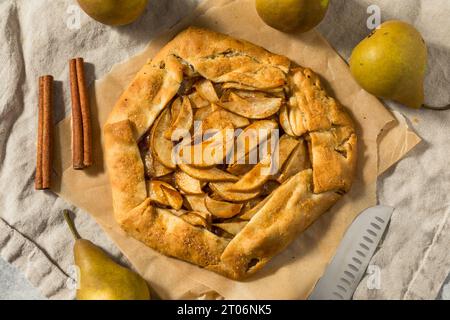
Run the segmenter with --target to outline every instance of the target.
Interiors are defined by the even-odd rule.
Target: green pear
[[[78,0],[80,7],[92,18],[104,24],[116,26],[130,24],[142,15],[148,3],[148,0]]]
[[[74,257],[75,263],[79,269],[78,280],[78,287],[76,295],[78,300],[150,300],[150,295],[148,285],[144,279],[134,272],[117,264],[100,248],[95,245],[91,242],[80,237],[71,219],[67,210],[64,210],[64,217],[71,231],[75,238],[74,253]]]
[[[266,23],[270,26],[284,32],[305,32],[310,30],[319,24],[325,16],[329,5],[329,0],[256,0],[256,8],[259,15],[263,20]]]
[[[367,91],[379,97],[393,100],[412,108],[420,108],[424,103],[424,83],[427,61],[427,47],[420,33],[411,25],[401,21],[389,21],[384,23],[354,48],[350,60],[350,66],[351,72],[358,83]]]

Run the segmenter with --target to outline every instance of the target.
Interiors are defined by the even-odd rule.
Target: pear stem
[[[81,237],[78,232],[71,217],[70,218],[70,214],[69,210],[65,209],[64,211],[63,209],[63,215],[66,222],[75,240],[77,240],[81,239]]]
[[[445,106],[440,107],[436,107],[427,105],[423,105],[423,108],[431,110],[440,111],[450,110],[450,104]]]

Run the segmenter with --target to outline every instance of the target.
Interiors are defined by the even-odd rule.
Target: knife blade
[[[349,300],[352,296],[362,278],[371,259],[387,226],[393,212],[394,208],[386,206],[376,206],[364,210],[354,221],[346,232],[331,262],[328,266],[324,274],[318,282],[308,299],[311,300]]]

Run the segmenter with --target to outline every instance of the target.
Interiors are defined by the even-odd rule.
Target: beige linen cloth
[[[105,27],[82,15],[79,30],[70,23],[73,14],[71,1],[8,1],[0,5],[0,54],[2,81],[0,85],[0,242],[0,256],[24,272],[25,276],[48,297],[57,299],[72,298],[74,293],[66,284],[72,262],[71,246],[72,242],[59,212],[70,205],[51,193],[33,192],[36,115],[36,79],[39,74],[50,73],[63,82],[57,82],[56,117],[59,121],[68,113],[70,104],[67,82],[67,58],[80,55],[93,64],[88,66],[89,81],[102,77],[114,64],[124,60],[142,50],[153,37],[166,29],[195,7],[197,1],[154,1],[145,16],[131,26],[118,29]],[[449,129],[450,117],[449,112],[414,111],[390,103],[392,108],[402,113],[409,119],[408,123],[425,140],[393,168],[389,169],[379,181],[379,201],[396,207],[388,233],[371,263],[381,270],[381,288],[374,290],[368,288],[363,278],[354,298],[388,298],[431,299],[435,297],[450,269],[448,249],[450,242],[450,206],[448,192],[450,188],[450,175],[447,164],[450,153]],[[343,57],[347,58],[353,46],[368,32],[365,21],[368,16],[365,11],[370,4],[380,5],[383,20],[399,18],[412,22],[422,31],[430,49],[430,73],[427,83],[429,101],[436,105],[450,101],[450,92],[445,91],[450,82],[450,66],[447,57],[450,50],[450,40],[445,31],[450,28],[445,12],[450,13],[450,4],[445,1],[370,1],[334,1],[327,17],[319,29]],[[120,253],[88,215],[72,207],[77,213],[76,222],[81,233],[121,259]]]

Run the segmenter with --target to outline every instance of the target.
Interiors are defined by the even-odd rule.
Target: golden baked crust
[[[181,33],[163,48],[157,56],[145,65],[119,99],[104,128],[106,161],[111,182],[115,218],[127,233],[159,252],[187,261],[234,279],[244,279],[261,268],[274,256],[281,251],[322,214],[330,208],[351,187],[356,165],[357,138],[352,120],[343,108],[325,92],[317,75],[310,70],[295,65],[288,58],[271,53],[251,43],[207,30],[191,27]],[[235,204],[222,202],[230,199],[220,198],[221,193],[237,180],[231,173],[244,177],[253,167],[234,164],[228,173],[209,168],[208,176],[219,177],[220,182],[210,180],[210,195],[197,194],[207,184],[185,175],[197,171],[187,166],[175,167],[159,164],[160,170],[147,170],[139,147],[163,110],[172,104],[172,111],[176,102],[179,110],[186,100],[175,101],[192,79],[205,79],[227,91],[269,95],[272,103],[283,102],[278,112],[266,119],[277,118],[286,139],[289,153],[285,155],[284,171],[258,181],[258,190],[241,190]],[[176,170],[178,179],[188,179],[190,183],[199,183],[191,195],[181,188],[184,199],[195,213],[165,208],[155,201],[153,191],[146,184],[146,175],[152,174],[163,194],[171,194],[169,206],[179,208],[177,189],[172,187],[168,177]],[[216,233],[213,229],[203,199],[207,197],[206,207],[223,203],[237,212],[246,205],[238,203],[249,201],[261,202],[251,209],[228,220],[223,216],[216,218],[217,225],[228,232]],[[236,115],[220,124],[222,128],[255,122]],[[223,96],[211,104],[211,113],[219,108]],[[192,122],[192,114],[186,113],[185,118]],[[155,158],[154,150],[149,150],[148,156]],[[234,235],[230,234],[237,225],[239,229]],[[195,117],[199,118],[207,116],[199,113]],[[229,221],[234,228],[225,227]]]

